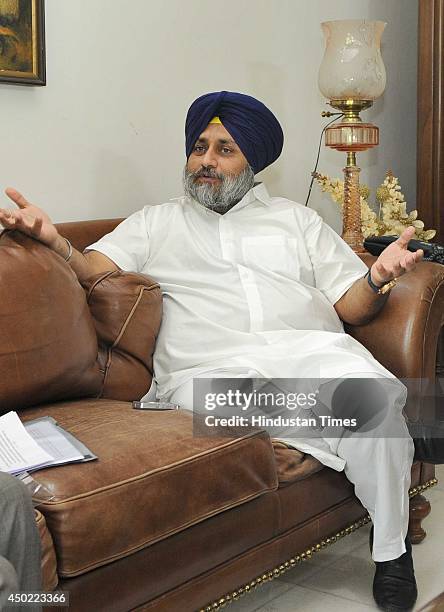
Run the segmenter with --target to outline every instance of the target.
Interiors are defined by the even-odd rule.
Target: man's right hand
[[[4,193],[18,206],[19,210],[0,209],[0,221],[6,229],[17,230],[40,241],[66,260],[70,252],[69,264],[81,281],[99,273],[119,270],[118,266],[110,259],[102,253],[92,250],[83,255],[74,248],[71,250],[66,239],[60,235],[49,217],[43,210],[27,201],[22,194],[12,188],[8,188]]]
[[[27,201],[23,195],[13,188],[7,188],[5,191],[6,195],[18,206],[19,210],[5,209],[0,209],[0,221],[6,229],[15,229],[42,242],[55,251],[66,249],[66,244],[62,243],[61,238],[56,228],[47,214],[42,209]]]

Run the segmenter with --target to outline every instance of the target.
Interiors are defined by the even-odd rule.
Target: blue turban
[[[186,145],[186,155],[188,159],[198,138],[215,116],[219,117],[221,122],[240,148],[255,173],[259,172],[275,161],[280,155],[283,145],[283,131],[278,121],[274,115],[262,102],[248,95],[232,92],[222,91],[206,94],[196,99],[188,110],[185,127]]]

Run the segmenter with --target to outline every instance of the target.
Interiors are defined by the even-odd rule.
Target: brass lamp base
[[[345,115],[342,121],[333,125],[325,130],[325,143],[328,147],[347,153],[347,166],[343,169],[344,178],[343,232],[341,236],[356,253],[365,253],[364,240],[361,229],[361,210],[359,180],[360,169],[356,162],[356,152],[367,150],[379,144],[379,128],[369,123],[363,123],[359,115],[361,111],[371,106],[373,102],[369,100],[334,100],[330,101],[330,105],[339,110]]]

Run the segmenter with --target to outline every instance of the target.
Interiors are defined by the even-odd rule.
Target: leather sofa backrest
[[[81,397],[104,397],[129,401],[138,399],[148,391],[152,376],[152,355],[161,319],[162,299],[159,285],[144,275],[115,272],[89,279],[83,290],[69,265],[59,256],[42,244],[18,232],[7,232],[0,235],[0,372],[2,380],[0,387],[0,414],[10,410],[26,408],[37,404]]]
[[[103,236],[109,233],[125,219],[116,217],[115,219],[104,219],[81,221],[68,222],[55,224],[57,229],[60,234],[68,239],[75,248],[81,252],[88,246],[98,240]]]
[[[97,360],[98,347],[94,324],[87,305],[84,292],[68,264],[60,257],[40,243],[17,232],[2,232],[0,239],[0,414],[10,410],[23,408],[45,402],[85,396],[96,396],[100,392],[102,377]]]

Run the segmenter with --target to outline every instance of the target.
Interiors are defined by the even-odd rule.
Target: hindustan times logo
[[[353,428],[357,426],[357,419],[353,418],[349,419],[335,418],[328,415],[321,415],[317,417],[286,417],[279,415],[276,417],[268,417],[264,415],[253,415],[249,418],[241,415],[232,415],[228,417],[220,417],[213,415],[207,415],[205,418],[205,425],[209,427],[237,427],[256,426],[264,428],[276,427],[280,428],[285,427],[309,427],[318,430],[327,427],[351,427]]]

